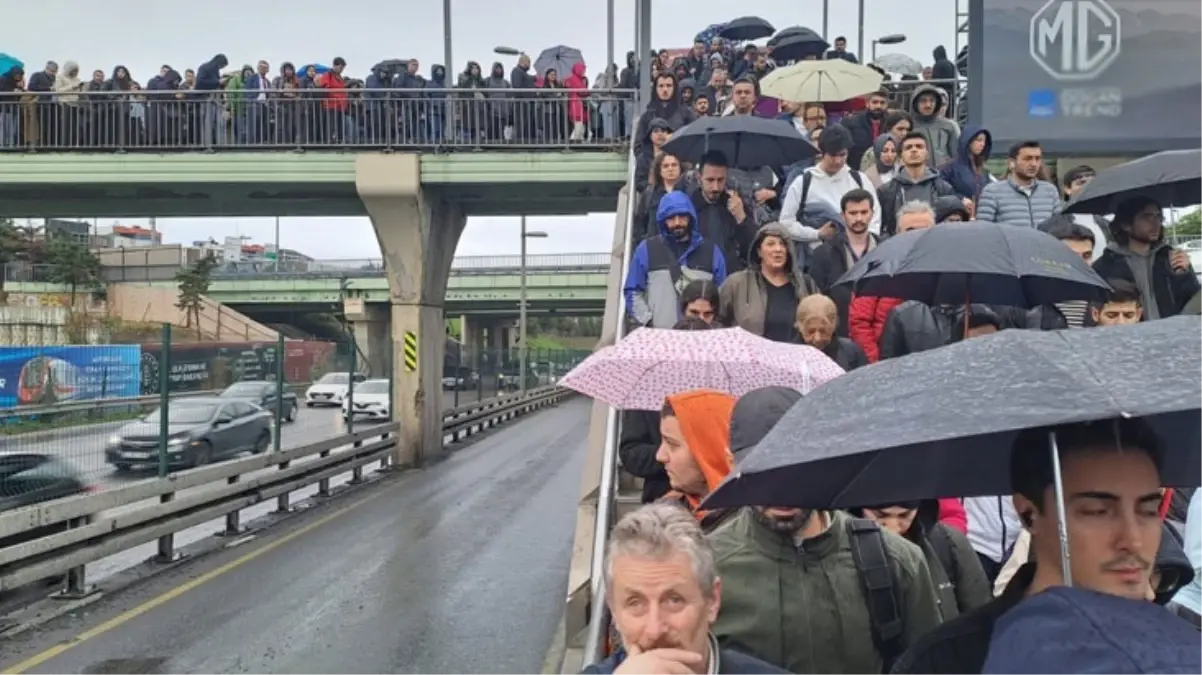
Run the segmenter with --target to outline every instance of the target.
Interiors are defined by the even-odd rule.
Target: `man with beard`
[[[709,629],[721,609],[723,585],[716,573],[713,554],[697,522],[683,508],[667,503],[648,504],[622,518],[610,533],[604,583],[606,600],[622,645],[612,656],[581,671],[592,674],[612,673],[625,674],[661,673],[679,675],[698,673],[782,673],[787,672],[735,650],[720,647]]]
[[[887,91],[882,89],[869,95],[866,102],[867,107],[863,111],[854,113],[846,117],[839,123],[851,133],[853,141],[849,154],[848,164],[855,170],[861,170],[861,159],[867,151],[872,148],[875,140],[882,134],[888,131],[884,124],[884,120],[887,112],[889,95]]]
[[[726,262],[720,247],[702,236],[693,204],[688,195],[680,191],[671,191],[661,199],[657,210],[658,236],[651,236],[639,243],[633,255],[624,289],[630,316],[638,325],[669,328],[680,319],[679,292],[693,280],[708,279],[720,286],[726,279]]]
[[[724,590],[722,610],[712,628],[722,646],[751,654],[793,673],[884,673],[902,651],[940,623],[935,590],[922,551],[915,545],[864,520],[852,518],[844,512],[763,506],[743,508],[709,535]],[[731,420],[732,451],[737,457],[760,441],[784,413],[786,406],[742,405],[744,399],[764,396],[753,390],[737,402]],[[875,581],[889,581],[869,591],[865,581],[868,570]]]
[[[1175,249],[1164,240],[1164,214],[1161,205],[1150,198],[1141,196],[1126,200],[1118,205],[1111,227],[1114,239],[1094,263],[1093,270],[1105,279],[1123,279],[1133,284],[1139,291],[1145,319],[1153,320],[1177,315],[1199,290],[1200,285],[1186,252]]]

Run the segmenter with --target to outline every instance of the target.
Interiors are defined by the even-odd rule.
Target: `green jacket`
[[[790,537],[779,535],[763,525],[750,509],[744,509],[709,535],[722,585],[720,613],[713,629],[722,646],[739,650],[795,673],[881,673],[885,665],[874,647],[866,597],[852,557],[847,513],[830,511],[831,523],[827,531],[796,546]],[[902,650],[940,624],[940,613],[928,567],[920,548],[897,536],[884,531],[885,553],[893,564],[903,625]]]
[[[993,599],[992,589],[979,560],[967,537],[959,531],[943,523],[936,523],[931,532],[923,535],[921,546],[932,581],[936,589],[942,620],[948,621],[985,604]],[[950,563],[956,567],[952,570],[945,570],[945,565],[931,540],[934,537],[945,537],[952,553]]]

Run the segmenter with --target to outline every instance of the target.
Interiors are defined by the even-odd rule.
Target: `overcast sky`
[[[443,4],[438,0],[337,0],[296,0],[272,3],[218,0],[173,5],[159,0],[111,0],[72,9],[69,17],[24,23],[26,30],[4,31],[0,49],[25,61],[27,71],[38,70],[47,59],[79,62],[83,73],[123,65],[143,84],[165,63],[179,70],[196,66],[222,51],[234,66],[267,58],[274,72],[282,61],[328,63],[337,55],[347,60],[349,74],[363,78],[372,64],[387,58],[418,58],[426,74],[431,64],[444,62]],[[491,49],[502,44],[532,53],[559,43],[582,49],[592,77],[602,69],[606,55],[606,3],[602,0],[526,0],[513,4],[473,0],[452,0],[452,73],[461,71],[469,59],[487,65],[498,59],[511,68],[513,57],[497,57]],[[866,52],[872,38],[891,33],[907,34],[908,42],[878,51],[901,51],[929,65],[933,47],[943,43],[953,53],[956,0],[864,0]],[[379,257],[378,246],[366,218],[328,219],[283,218],[280,244],[323,259]],[[653,44],[657,47],[685,47],[700,28],[752,11],[754,4],[721,0],[653,0]],[[613,214],[600,214],[584,217],[531,218],[530,227],[549,232],[549,238],[530,240],[530,253],[600,252],[610,249]],[[218,219],[159,219],[158,225],[169,243],[186,243],[211,236],[246,235],[259,244],[273,239],[274,219]],[[518,252],[518,224],[515,218],[471,218],[457,255],[509,254]],[[822,31],[821,0],[773,1],[756,13],[780,28],[798,23]],[[830,0],[830,36],[847,35],[852,51],[857,49],[857,3],[850,0]],[[616,0],[615,59],[619,63],[634,45],[634,0]]]

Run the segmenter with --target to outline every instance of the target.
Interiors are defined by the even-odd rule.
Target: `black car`
[[[172,400],[167,414],[168,428],[168,464],[172,467],[194,467],[204,465],[215,459],[223,459],[248,451],[256,454],[266,451],[271,445],[272,414],[247,401],[214,397],[198,397]],[[159,437],[162,409],[123,426],[109,441],[105,450],[105,460],[119,471],[126,471],[137,466],[157,466],[159,461]]]
[[[241,381],[233,384],[218,395],[223,399],[237,399],[251,402],[272,414],[276,413],[276,383],[268,381]],[[294,422],[298,411],[298,398],[295,392],[285,388],[282,398],[283,403],[282,422]]]
[[[59,498],[66,497],[91,491],[89,486],[75,467],[54,456],[40,453],[6,452],[0,454],[0,512],[33,505]],[[0,538],[0,549],[19,544],[62,531],[67,527],[64,523],[58,523]]]

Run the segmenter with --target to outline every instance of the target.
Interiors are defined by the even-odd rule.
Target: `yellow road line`
[[[37,667],[77,646],[102,635],[158,607],[310,532],[344,515],[381,496],[385,491],[380,491],[323,517],[288,534],[280,537],[255,550],[171,589],[137,606],[123,612],[81,633],[72,639],[58,644],[3,671],[15,675]]]

